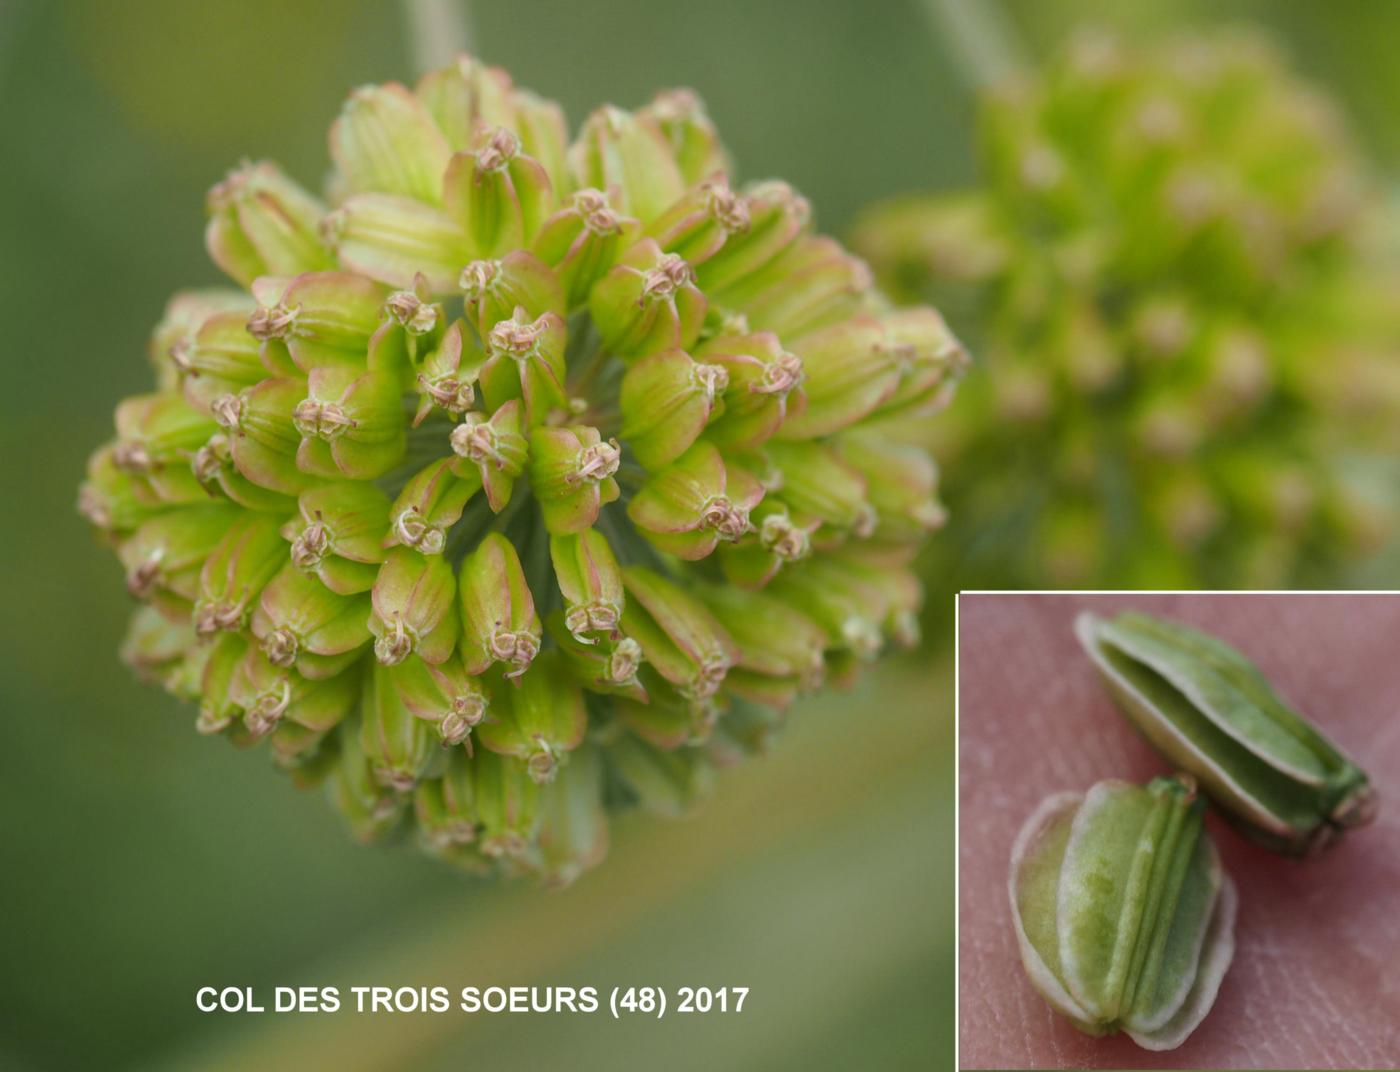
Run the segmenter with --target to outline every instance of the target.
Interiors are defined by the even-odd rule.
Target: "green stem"
[[[449,65],[458,55],[471,52],[473,39],[468,0],[402,0],[410,55],[416,67],[423,72]]]
[[[1026,51],[1005,11],[996,0],[922,0],[926,21],[937,46],[946,52],[956,66],[969,89],[977,91],[1002,82],[1029,68]]]

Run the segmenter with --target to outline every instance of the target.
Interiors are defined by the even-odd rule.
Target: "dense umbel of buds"
[[[974,192],[908,197],[873,209],[858,225],[855,245],[898,298],[935,298],[985,357],[952,415],[925,440],[949,466],[948,497],[965,572],[999,582],[1232,587],[1323,580],[1375,535],[1378,513],[1342,478],[1368,422],[1377,426],[1397,396],[1397,287],[1374,255],[1365,177],[1336,115],[1248,33],[1136,52],[1102,35],[1082,35],[1040,74],[990,93],[980,117],[984,184]]]
[[[245,745],[266,737],[276,762],[302,784],[322,783],[362,838],[412,828],[425,848],[464,865],[566,881],[602,857],[608,809],[633,803],[677,813],[698,799],[715,765],[763,747],[794,697],[848,678],[889,642],[911,644],[921,591],[909,565],[922,537],[942,520],[930,459],[881,435],[880,423],[942,408],[966,358],[933,309],[894,310],[873,287],[865,264],[810,229],[808,203],[781,181],[732,188],[714,130],[692,94],[672,91],[639,111],[598,110],[569,143],[559,107],[513,86],[506,75],[465,58],[408,89],[395,83],[355,90],[329,133],[335,167],[325,204],[267,162],[241,166],[209,194],[208,253],[241,289],[185,292],[173,298],[151,344],[158,387],[117,407],[115,439],[94,454],[79,506],[118,552],[139,608],[123,653],[136,668],[199,705],[198,728]]]

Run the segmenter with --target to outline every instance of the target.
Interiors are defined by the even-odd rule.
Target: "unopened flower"
[[[602,858],[608,809],[635,801],[669,814],[691,807],[707,790],[712,766],[768,745],[788,704],[902,638],[920,598],[907,559],[939,517],[932,464],[877,429],[887,415],[933,412],[960,370],[960,351],[935,313],[892,310],[859,260],[812,232],[808,204],[783,183],[734,186],[716,133],[694,95],[673,90],[639,111],[599,110],[569,144],[558,107],[513,87],[505,74],[465,58],[408,89],[395,84],[357,89],[330,133],[335,169],[324,204],[270,164],[245,165],[210,195],[209,250],[239,289],[177,295],[154,336],[157,391],[120,404],[115,440],[94,453],[78,505],[120,556],[140,607],[122,654],[142,674],[199,703],[198,730],[246,744],[266,738],[275,761],[302,786],[324,782],[356,835],[369,840],[412,825],[425,849],[464,867],[567,881]]]

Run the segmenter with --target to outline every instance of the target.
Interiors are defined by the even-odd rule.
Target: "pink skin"
[[[1400,596],[1036,595],[962,596],[960,611],[960,1059],[963,1067],[1090,1068],[1394,1068],[1400,1059],[1400,661],[1394,653],[1400,630]],[[1073,618],[1084,608],[1106,617],[1128,607],[1168,616],[1219,634],[1257,662],[1287,700],[1315,722],[1367,771],[1379,795],[1379,817],[1315,860],[1287,860],[1249,842],[1215,814],[1206,821],[1241,895],[1236,954],[1211,1013],[1180,1048],[1162,1053],[1145,1052],[1124,1035],[1095,1039],[1081,1034],[1051,1010],[1026,979],[1020,961],[1005,891],[1010,847],[1021,824],[1043,798],[1058,790],[1081,790],[1108,776],[1144,781],[1168,768],[1115,710],[1073,634]]]

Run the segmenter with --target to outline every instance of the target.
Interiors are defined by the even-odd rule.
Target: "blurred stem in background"
[[[458,55],[472,52],[476,46],[472,29],[468,0],[402,0],[408,40],[408,50],[418,74],[449,65]]]
[[[1015,27],[1011,23],[997,0],[922,0],[922,7],[936,46],[956,66],[969,89],[975,91],[1004,82],[1027,67],[1029,60]]]

